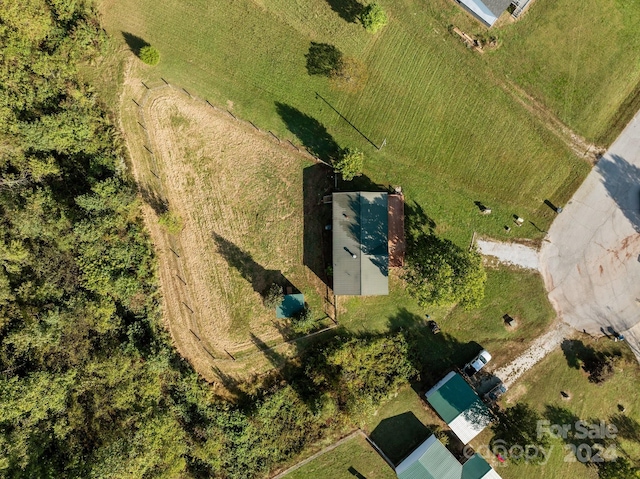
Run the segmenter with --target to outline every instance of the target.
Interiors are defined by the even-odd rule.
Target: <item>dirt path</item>
[[[516,101],[541,121],[547,128],[550,131],[563,141],[576,155],[594,164],[600,154],[604,152],[604,149],[588,141],[584,138],[576,133],[566,125],[548,108],[515,83],[507,80],[494,77],[494,81],[507,93]]]
[[[502,263],[518,266],[529,269],[539,269],[538,251],[531,247],[516,243],[508,243],[483,240],[479,239],[475,242],[479,250],[482,255],[495,257]]]
[[[491,373],[499,377],[508,388],[511,387],[518,378],[562,344],[564,339],[570,338],[576,332],[573,328],[565,323],[558,321],[553,328],[546,333],[536,339],[524,353],[509,364]]]

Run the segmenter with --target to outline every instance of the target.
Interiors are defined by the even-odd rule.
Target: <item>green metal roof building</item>
[[[476,453],[462,465],[451,453],[433,434],[396,467],[396,473],[399,479],[502,479],[481,455]]]
[[[450,372],[430,390],[426,394],[427,401],[440,416],[449,426],[463,444],[467,444],[477,435],[488,426],[493,418],[489,410],[476,393],[460,374],[454,372]]]
[[[333,278],[333,287],[335,295],[388,295],[388,273],[389,265],[388,242],[388,195],[384,192],[342,192],[332,194]]]

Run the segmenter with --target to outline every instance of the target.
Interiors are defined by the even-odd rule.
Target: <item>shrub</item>
[[[281,304],[284,298],[283,289],[279,284],[273,283],[269,288],[266,293],[264,299],[264,306],[270,309],[274,309]]]
[[[366,338],[352,339],[330,354],[327,359],[327,364],[335,368],[337,373],[336,383],[334,389],[342,395],[342,403],[350,407],[363,400],[368,403],[376,404],[414,377],[418,374],[409,358],[409,348],[405,339],[400,333],[394,336],[370,339]]]
[[[373,3],[366,6],[363,11],[360,18],[365,30],[371,33],[376,33],[377,31],[388,23],[388,18],[385,12],[378,3]]]
[[[139,58],[145,63],[152,66],[158,64],[160,57],[159,53],[157,49],[151,46],[145,46],[140,49]]]
[[[314,328],[316,324],[311,308],[305,306],[305,308],[296,315],[296,317],[292,318],[292,322],[293,330],[297,333],[303,334],[307,334],[311,332]]]
[[[340,71],[343,66],[343,55],[341,51],[333,45],[324,43],[311,42],[308,53],[305,56],[307,61],[306,64],[307,70],[310,75],[318,75],[330,77]]]
[[[183,229],[183,224],[181,218],[171,212],[168,211],[162,214],[161,214],[157,222],[166,229],[169,233],[174,234],[178,233]]]
[[[355,176],[360,176],[364,166],[364,153],[356,148],[346,148],[341,154],[339,159],[334,162],[334,169],[341,174],[345,181],[351,181]]]

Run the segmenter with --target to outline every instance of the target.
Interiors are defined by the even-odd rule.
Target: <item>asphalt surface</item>
[[[562,320],[577,329],[595,335],[609,335],[622,334],[640,361],[640,111],[593,169],[578,190],[553,223],[540,251],[540,269],[552,302]]]

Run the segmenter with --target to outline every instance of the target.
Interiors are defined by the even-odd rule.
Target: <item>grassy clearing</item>
[[[640,50],[640,3],[628,0],[587,0],[579,2],[568,0],[537,0],[520,22],[490,31],[500,39],[501,47],[493,54],[487,55],[487,62],[499,68],[502,74],[515,81],[550,107],[562,121],[589,139],[603,145],[611,143],[637,110],[638,102],[633,100],[640,85],[640,62],[637,55]]]
[[[302,467],[286,475],[286,479],[305,479],[311,477],[319,479],[352,479],[356,477],[365,477],[369,479],[395,479],[396,475],[380,456],[376,453],[363,437],[358,436],[326,453]]]
[[[555,315],[547,297],[540,275],[535,272],[514,268],[501,267],[487,269],[488,277],[485,298],[479,308],[468,312],[458,307],[453,309],[437,308],[424,312],[406,292],[399,279],[391,277],[390,296],[382,297],[340,299],[343,312],[339,316],[340,323],[353,332],[396,330],[401,328],[414,330],[422,347],[419,352],[423,362],[431,366],[435,375],[449,367],[456,366],[460,367],[483,347],[491,351],[496,367],[507,364],[525,350],[529,340],[537,336],[551,322]],[[424,327],[426,312],[441,326],[443,335],[434,336]],[[505,313],[516,318],[519,325],[514,331],[506,328],[503,321]]]
[[[330,142],[363,148],[368,156],[365,172],[375,184],[402,184],[408,197],[422,205],[437,224],[437,231],[464,245],[474,229],[496,238],[504,235],[503,227],[515,212],[544,228],[553,219],[543,201],[546,197],[563,204],[587,173],[589,167],[573,155],[565,145],[492,81],[493,68],[478,56],[472,55],[448,33],[441,14],[451,8],[441,1],[426,5],[408,0],[384,6],[391,18],[388,26],[376,35],[369,35],[358,24],[345,22],[324,0],[304,0],[294,3],[282,0],[194,2],[167,1],[160,5],[150,1],[110,0],[102,5],[107,31],[119,37],[123,31],[138,35],[159,48],[163,61],[146,75],[153,78],[164,77],[298,143],[311,143],[315,135],[295,129],[300,118],[289,118],[277,104],[289,106],[327,129]],[[368,82],[359,93],[333,91],[327,78],[307,75],[304,59],[311,41],[333,43],[347,55],[362,61],[368,71]],[[387,146],[379,152],[335,112],[333,106],[377,146],[386,138]],[[479,217],[474,199],[490,205],[495,213],[489,217]],[[529,237],[541,237],[541,233],[528,224],[513,234]],[[318,91],[329,105],[314,94]]]
[[[138,71],[129,71],[125,85],[121,115],[135,175],[146,203],[146,220],[158,253],[160,280],[163,292],[164,315],[177,347],[204,377],[215,380],[217,368],[248,374],[270,368],[269,357],[257,351],[280,343],[291,335],[284,322],[275,322],[275,311],[265,308],[262,299],[270,284],[290,285],[303,293],[316,318],[324,317],[323,284],[303,264],[304,248],[301,240],[305,223],[303,178],[314,163],[291,150],[283,149],[265,134],[257,133],[252,127],[233,120],[230,116],[167,86],[147,90],[136,80]],[[162,223],[171,214],[173,230]],[[231,361],[229,353],[240,359],[247,355],[247,361]],[[287,346],[277,349],[286,355]],[[131,98],[143,105],[140,109]]]
[[[637,424],[640,419],[640,408],[635,400],[640,382],[640,368],[632,353],[622,344],[624,357],[612,379],[599,386],[589,382],[586,374],[581,370],[571,366],[562,350],[555,351],[523,376],[515,387],[506,394],[503,400],[505,407],[523,400],[536,408],[553,423],[563,423],[561,417],[570,418],[569,424],[578,419],[591,423],[596,423],[601,420],[614,423],[623,431],[621,417],[630,418],[624,423]],[[596,470],[576,461],[561,439],[552,440],[553,449],[549,462],[544,466],[526,465],[508,465],[497,470],[504,479],[513,479],[525,477],[539,477],[559,479],[588,478],[597,478]],[[640,458],[639,427],[632,427],[619,434],[621,454],[626,452],[635,462]],[[586,337],[579,338],[587,347],[602,348],[610,348],[614,344],[605,339],[595,342]],[[489,443],[491,431],[485,431],[478,438],[477,443]],[[572,396],[570,400],[563,399],[559,391],[566,391]],[[618,409],[618,404],[624,405],[625,410],[622,415]]]

